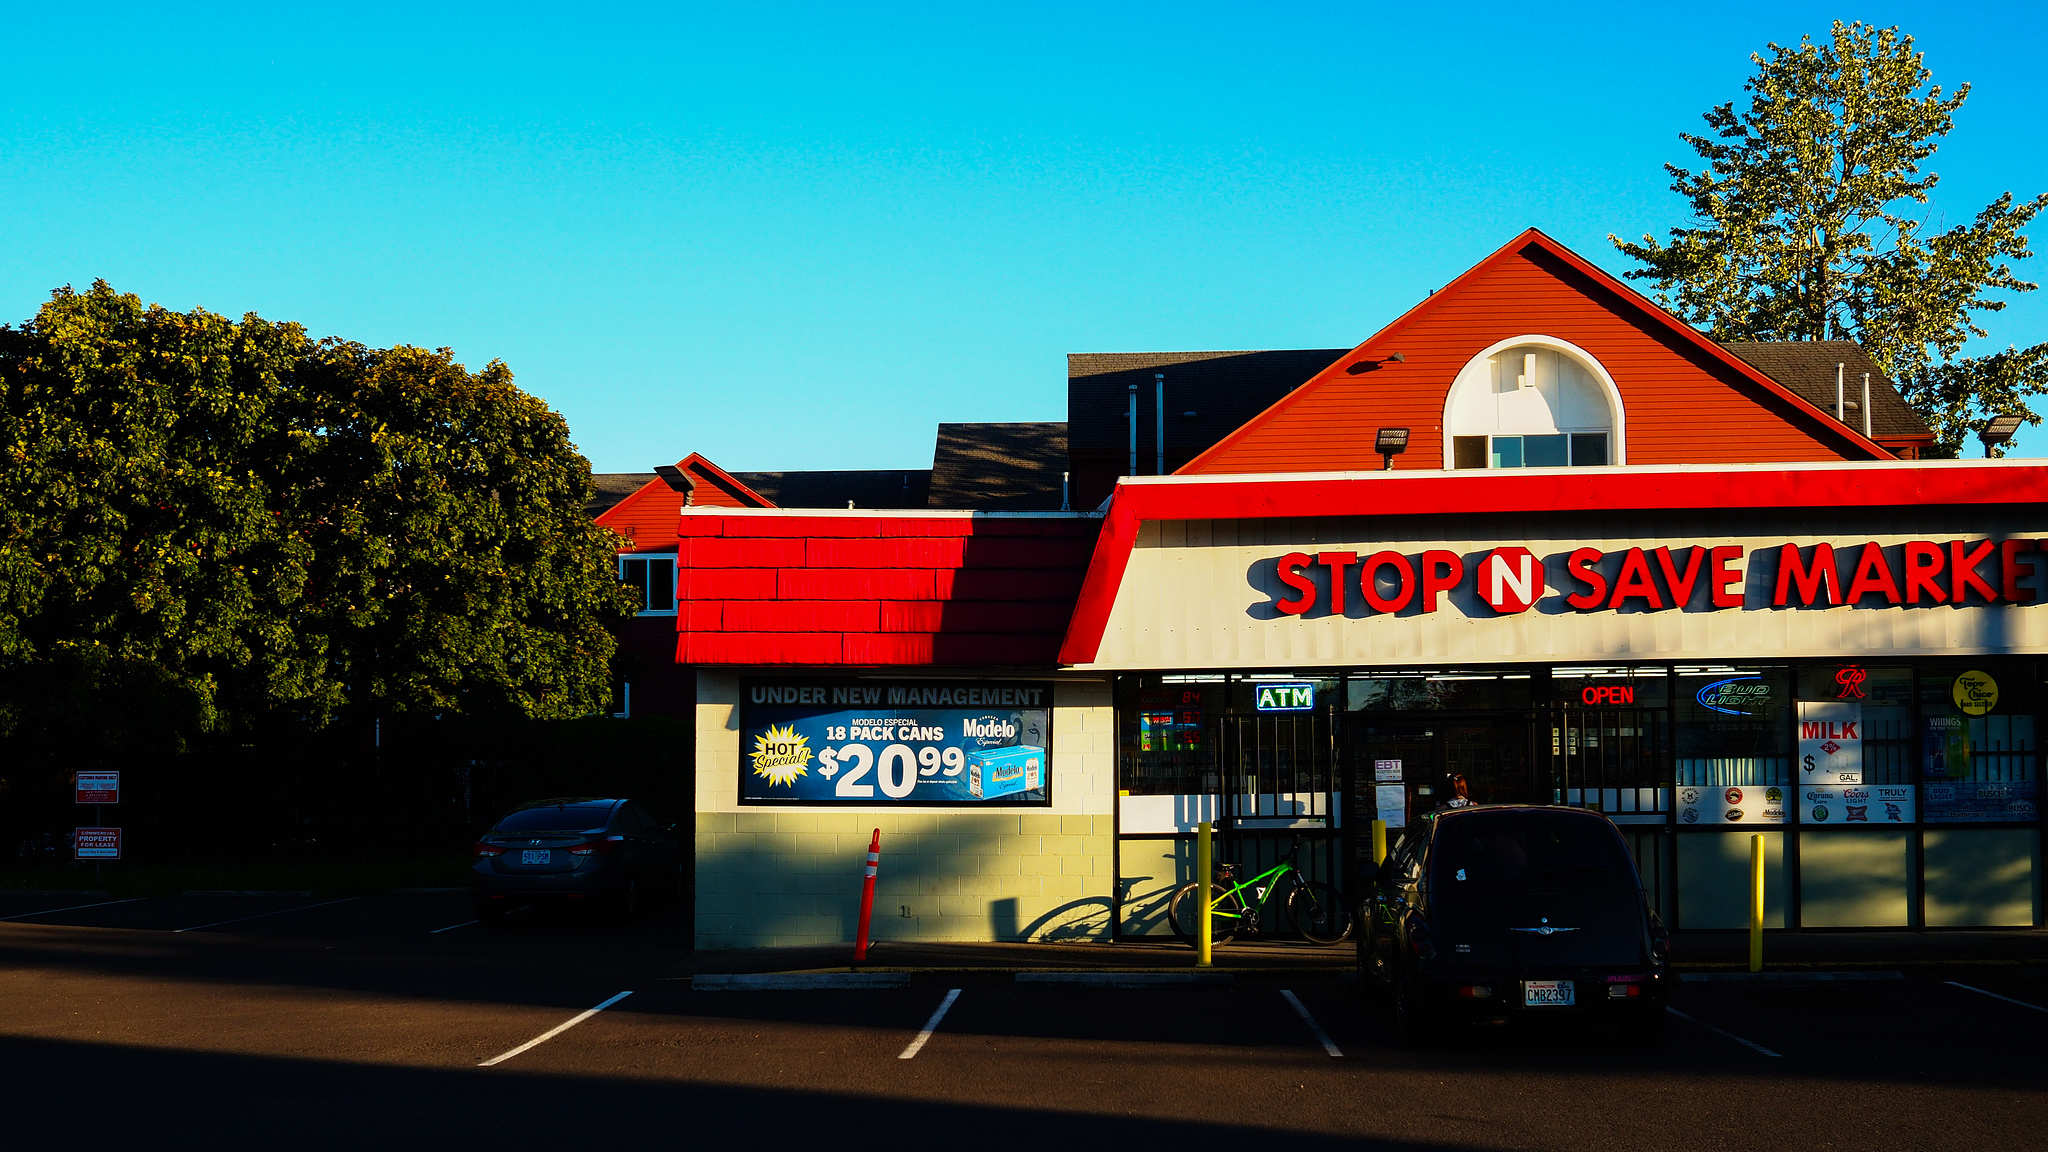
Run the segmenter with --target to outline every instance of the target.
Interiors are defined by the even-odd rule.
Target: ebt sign
[[[1356,551],[1293,552],[1253,566],[1252,580],[1259,585],[1261,570],[1273,573],[1285,593],[1275,596],[1272,607],[1285,616],[1436,613],[1446,593],[1466,592],[1496,615],[1525,613],[1554,591],[1558,610],[1593,611],[1860,606],[1956,606],[2035,603],[2042,601],[2040,542],[2028,539],[1980,540],[1797,544],[1757,548],[1734,545],[1686,545],[1614,550],[1581,547],[1545,558],[1520,545],[1504,545],[1478,555],[1432,548],[1413,554],[1388,549],[1363,555]]]

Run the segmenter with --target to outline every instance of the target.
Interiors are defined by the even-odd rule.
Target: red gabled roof
[[[1751,463],[1893,458],[1891,452],[1847,427],[1601,269],[1532,227],[1181,468],[1179,474],[1198,474],[1373,469],[1381,463],[1372,446],[1377,427],[1409,427],[1409,448],[1397,468],[1440,468],[1443,457],[1442,415],[1450,384],[1473,355],[1503,340],[1537,333],[1572,342],[1602,362],[1623,392],[1628,464]],[[1384,363],[1396,351],[1406,362]]]
[[[690,481],[692,486],[688,504],[695,507],[773,508],[775,504],[698,453],[693,453],[676,465]]]
[[[678,508],[688,506],[771,508],[776,506],[699,454],[693,453],[675,465],[690,482],[691,491],[686,495],[658,476],[594,518],[594,523],[612,530],[629,541],[620,551],[666,551],[676,547],[675,518]]]

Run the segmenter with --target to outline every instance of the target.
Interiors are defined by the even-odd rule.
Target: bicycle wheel
[[[1210,940],[1213,947],[1228,943],[1234,936],[1245,919],[1243,902],[1235,893],[1212,883],[1208,888],[1208,897],[1211,902],[1210,922]],[[1189,947],[1198,947],[1201,884],[1189,883],[1174,893],[1168,905],[1169,922],[1176,936]]]
[[[1321,945],[1336,945],[1349,937],[1353,928],[1352,919],[1336,892],[1326,883],[1304,880],[1298,882],[1288,898],[1286,906],[1289,917],[1296,931],[1308,941]]]

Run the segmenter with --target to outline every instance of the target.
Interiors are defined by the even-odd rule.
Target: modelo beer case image
[[[992,799],[1013,794],[1034,791],[1042,787],[1044,776],[1045,749],[1035,746],[1022,745],[972,753],[968,757],[969,792],[978,799]]]

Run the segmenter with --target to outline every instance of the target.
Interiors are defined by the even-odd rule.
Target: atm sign
[[[1256,710],[1263,712],[1294,712],[1313,711],[1315,706],[1315,685],[1311,683],[1274,683],[1259,685],[1256,700]]]
[[[1580,694],[1583,703],[1587,705],[1634,705],[1636,695],[1634,685],[1604,685],[1583,687]]]

